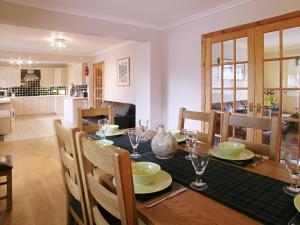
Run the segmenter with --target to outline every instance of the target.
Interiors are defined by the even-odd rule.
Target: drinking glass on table
[[[186,141],[186,143],[190,151],[190,154],[185,157],[187,160],[191,160],[191,156],[190,155],[196,148],[197,140],[198,130],[190,129],[185,129],[184,132],[185,137]]]
[[[149,120],[145,120],[139,119],[139,128],[141,129],[142,135],[141,139],[140,140],[141,142],[145,142],[148,141],[146,137],[145,136],[146,132],[149,128]]]
[[[190,155],[191,161],[196,173],[196,181],[195,181],[190,184],[190,187],[196,190],[205,190],[208,186],[207,184],[202,181],[202,176],[208,164],[209,160],[209,156],[206,154],[201,153],[196,150],[194,150]]]
[[[300,193],[300,187],[298,187],[297,183],[300,173],[300,150],[298,149],[294,149],[290,148],[292,149],[284,149],[284,154],[285,164],[288,171],[290,175],[292,180],[292,184],[289,186],[287,186],[283,187],[283,191],[288,194],[294,196],[295,196]]]
[[[133,128],[128,130],[128,136],[133,149],[132,155],[131,153],[130,156],[133,159],[137,159],[141,157],[141,155],[137,153],[137,148],[139,144],[142,134],[141,129],[139,128]]]
[[[106,140],[106,132],[108,128],[109,122],[108,124],[108,120],[107,118],[103,118],[103,119],[98,120],[99,129],[101,138],[102,140]]]

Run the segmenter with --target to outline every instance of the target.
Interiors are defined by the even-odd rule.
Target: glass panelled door
[[[206,57],[206,71],[207,75],[206,84],[207,91],[206,92],[206,111],[214,110],[218,112],[219,118],[217,125],[217,132],[220,132],[222,124],[222,116],[223,112],[230,112],[234,114],[241,114],[247,116],[253,114],[254,91],[253,90],[254,78],[253,73],[254,69],[253,57],[252,57],[254,50],[253,44],[254,34],[254,29],[250,29],[244,31],[213,37],[206,40],[206,48],[207,52]],[[251,131],[241,128],[235,127],[233,131],[233,136],[242,139],[247,139],[251,138]]]
[[[257,71],[257,75],[261,74],[264,76],[257,76],[256,84],[258,92],[256,98],[257,106],[262,108],[261,111],[256,108],[257,116],[264,117],[279,117],[281,121],[281,144],[281,148],[299,148],[300,144],[299,133],[300,93],[300,18],[290,20],[269,25],[262,26],[258,28],[256,33]],[[266,131],[262,133],[262,140],[265,144],[269,142],[270,133]]]

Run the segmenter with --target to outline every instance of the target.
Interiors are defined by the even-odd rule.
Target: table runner
[[[282,189],[287,183],[241,169],[237,167],[211,159],[203,175],[203,181],[208,184],[208,189],[198,192],[248,216],[264,224],[281,225],[285,225],[298,213],[293,204],[293,197],[284,193]],[[166,160],[161,160],[155,157],[151,149],[151,143],[148,141],[140,145],[138,150],[142,155],[141,161],[151,161],[159,164],[163,170],[171,174],[172,178],[176,181],[186,186],[196,179],[196,175],[191,162],[184,158],[187,153],[179,150],[172,159]],[[114,145],[118,146],[122,148],[131,150],[131,146],[127,136],[110,137],[110,139],[114,141]]]

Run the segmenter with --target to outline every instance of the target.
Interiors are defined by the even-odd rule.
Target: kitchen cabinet
[[[47,96],[47,113],[55,113],[55,96]]]
[[[40,85],[43,86],[54,86],[54,69],[52,68],[45,68],[41,69],[41,76]]]
[[[73,97],[65,97],[64,100],[64,120],[73,125],[77,125],[78,112],[78,108],[88,108],[88,100],[87,98]]]
[[[38,114],[40,111],[40,99],[36,97],[23,97],[23,113],[24,115],[31,114]]]
[[[48,107],[47,96],[42,96],[38,97],[39,99],[39,113],[48,113]]]
[[[86,80],[85,78],[84,71],[85,67],[89,64],[85,63],[81,63],[77,64],[74,64],[69,66],[68,69],[68,74],[69,80],[68,82],[70,86],[72,82],[75,85],[79,85],[86,84]]]
[[[15,111],[15,115],[23,115],[23,99],[21,98],[11,98],[12,106],[12,107]]]
[[[57,115],[58,116],[63,117],[64,115],[64,100],[65,96],[56,96],[55,99],[55,112]]]
[[[20,69],[18,68],[6,68],[2,67],[4,68],[0,68],[0,87],[13,87],[20,86],[21,84],[21,80]]]
[[[54,71],[54,86],[68,86],[68,69],[66,68],[55,68]]]

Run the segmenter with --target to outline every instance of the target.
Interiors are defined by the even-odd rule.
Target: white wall
[[[135,42],[128,45],[109,51],[97,56],[94,61],[95,63],[104,61],[104,100],[128,103],[136,104],[136,118],[150,119],[150,104],[151,106],[150,97],[150,42]],[[117,78],[116,63],[118,59],[127,58],[125,57],[130,57],[130,86],[117,86]]]
[[[201,35],[206,33],[223,29],[271,17],[300,9],[300,0],[254,0],[242,5],[204,17],[169,30],[165,34],[165,71],[166,75],[165,90],[165,121],[168,127],[177,127],[178,109],[183,106],[192,110],[201,110]]]

